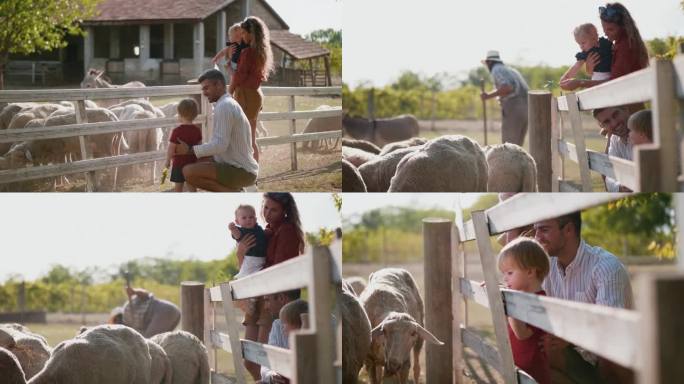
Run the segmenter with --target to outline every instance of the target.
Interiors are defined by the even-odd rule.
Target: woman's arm
[[[508,317],[508,322],[512,330],[518,340],[525,340],[532,336],[533,332],[531,328],[527,326],[527,324],[521,321],[511,317]]]
[[[176,144],[172,142],[169,142],[166,155],[165,168],[169,168],[171,161],[171,160],[175,153],[176,148]]]
[[[561,88],[563,88],[564,89],[562,84],[568,80],[574,78],[579,71],[581,67],[584,63],[584,61],[576,61],[574,65],[573,65],[564,73],[560,79],[559,83],[561,84]]]

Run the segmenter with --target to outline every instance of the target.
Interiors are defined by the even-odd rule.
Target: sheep
[[[81,88],[138,88],[145,87],[144,83],[138,81],[134,81],[121,85],[115,85],[111,84],[111,80],[104,75],[105,72],[90,68],[86,73],[80,85]],[[98,104],[102,107],[108,107],[122,102],[118,99],[103,99],[98,101]]]
[[[358,296],[362,293],[365,288],[366,288],[367,284],[366,280],[362,277],[358,276],[352,276],[345,279],[353,289],[354,293]]]
[[[26,384],[26,379],[23,370],[16,356],[7,349],[0,347],[0,371],[3,377],[1,382],[5,384]]]
[[[165,117],[175,117],[177,114],[177,107],[179,103],[180,102],[172,102],[164,105],[158,108],[161,110]]]
[[[486,158],[488,165],[488,177],[487,190],[490,192],[537,192],[537,184],[536,175],[537,173],[535,160],[521,147],[515,144],[509,143],[502,144],[491,146],[485,148]]]
[[[361,303],[355,294],[352,287],[347,281],[343,281],[339,297],[340,307],[340,311],[342,318],[342,332],[344,336],[342,342],[342,380],[343,384],[356,384],[359,372],[370,349],[371,339],[371,325],[367,315]]]
[[[378,157],[376,155],[357,148],[342,146],[342,158],[346,160],[355,166],[358,167]]]
[[[401,141],[390,143],[383,146],[381,151],[379,154],[380,156],[390,153],[399,149],[411,147],[424,145],[428,140],[424,138],[420,137],[416,137]]]
[[[306,124],[303,133],[314,133],[332,131],[342,131],[342,116],[341,116],[325,117],[319,117],[310,119]],[[332,139],[320,140],[305,142],[302,143],[302,149],[305,150],[309,149],[312,151],[316,151],[324,142],[325,146],[325,149],[328,150],[328,140],[330,140],[331,147],[334,148],[339,144],[339,138],[335,139],[334,146],[332,143]],[[321,111],[333,109],[333,107],[326,105],[320,105],[314,110]]]
[[[371,323],[371,348],[365,362],[372,384],[378,384],[382,382],[383,376],[392,376],[398,373],[400,384],[406,384],[411,364],[409,351],[413,348],[413,375],[414,383],[419,383],[420,370],[419,355],[422,348],[423,340],[439,345],[444,344],[423,327],[424,305],[414,279],[407,270],[398,268],[385,268],[370,274],[367,288],[362,292],[360,299]]]
[[[151,340],[146,339],[147,344],[151,358],[151,363],[150,384],[173,384],[173,368],[171,364],[171,361],[163,348]]]
[[[379,156],[359,167],[359,171],[366,185],[368,192],[385,192],[389,189],[392,177],[395,175],[398,163],[406,156],[418,150],[421,147],[409,147],[394,151],[383,156]]]
[[[344,159],[342,159],[342,186],[343,192],[368,192],[362,177],[357,168],[351,163]]]
[[[186,331],[174,331],[159,334],[154,336],[150,339],[162,347],[166,353],[170,360],[173,368],[173,384],[210,384],[210,372],[206,347],[202,343],[197,337]]]
[[[0,111],[0,130],[7,129],[12,119],[16,114],[20,112],[34,107],[38,105],[37,103],[9,103],[3,107]]]
[[[5,348],[15,355],[21,366],[24,374],[27,379],[31,378],[39,372],[44,366],[50,357],[51,351],[49,346],[43,337],[30,332],[27,328],[13,324],[2,324],[0,327],[0,347]]]
[[[92,383],[107,384],[146,384],[150,383],[152,363],[148,345],[144,338],[137,332],[131,328],[121,325],[100,325],[87,330],[72,339],[64,341],[58,345],[42,371],[30,380],[28,384],[48,384],[55,383],[88,384]]]
[[[392,142],[408,139],[419,135],[419,124],[417,119],[412,115],[402,115],[394,117],[381,119],[367,119],[359,117],[352,117],[345,115],[342,123],[345,134],[355,139],[361,139],[371,141],[377,145],[382,146]]]
[[[378,154],[382,151],[378,146],[373,143],[369,141],[352,139],[342,137],[342,146],[357,148],[374,154]]]
[[[389,188],[389,192],[486,192],[488,168],[484,152],[478,143],[464,136],[458,135],[448,135],[431,140],[415,152],[407,155],[396,165],[396,171]]]

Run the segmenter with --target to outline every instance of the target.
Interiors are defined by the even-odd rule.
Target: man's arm
[[[596,282],[597,290],[596,304],[620,308],[629,308],[632,306],[631,299],[631,286],[628,275],[624,267],[617,260],[604,265],[599,265],[594,272],[594,281]]]
[[[222,105],[214,108],[214,128],[210,141],[204,144],[193,146],[193,150],[197,158],[220,154],[226,152],[229,144],[231,133],[233,116],[227,105]]]

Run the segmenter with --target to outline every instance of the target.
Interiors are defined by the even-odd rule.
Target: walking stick
[[[484,142],[485,146],[488,145],[487,132],[487,121],[486,104],[486,100],[482,100],[483,108],[483,115],[484,123],[483,121],[484,135]],[[482,77],[480,80],[480,84],[481,92],[484,93],[484,80]]]

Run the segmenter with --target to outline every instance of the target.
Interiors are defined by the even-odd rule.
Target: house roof
[[[197,22],[203,20],[234,2],[240,0],[192,0],[188,1],[168,0],[104,0],[97,5],[97,13],[94,17],[84,20],[83,25],[119,25],[142,24],[154,24],[162,22]],[[253,0],[261,2],[270,13],[286,28],[290,28],[285,22],[265,0]]]
[[[292,33],[286,30],[270,30],[271,43],[279,48],[297,60],[313,58],[329,55],[330,51],[317,43],[303,39],[301,36]]]

